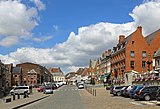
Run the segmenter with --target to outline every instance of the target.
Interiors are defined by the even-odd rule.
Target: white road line
[[[64,89],[62,90],[53,90],[56,91],[75,91],[80,89]]]
[[[150,105],[154,105],[156,103],[152,103],[148,101],[143,101],[140,103]]]
[[[142,104],[134,102],[129,102],[129,103],[140,106],[144,106]]]

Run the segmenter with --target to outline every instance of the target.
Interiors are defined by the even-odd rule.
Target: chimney
[[[137,30],[141,32],[139,33],[142,33],[142,28],[143,27],[139,26],[138,25]]]
[[[124,35],[120,35],[119,38],[119,43],[122,43],[124,41],[125,37]]]

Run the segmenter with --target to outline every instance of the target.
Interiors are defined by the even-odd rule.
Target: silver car
[[[52,87],[45,87],[43,91],[44,94],[53,94],[53,92]]]

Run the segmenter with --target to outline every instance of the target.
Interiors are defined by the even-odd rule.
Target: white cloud
[[[160,23],[157,22],[160,22],[160,0],[149,0],[149,1],[147,0],[145,3],[135,7],[130,15],[132,16],[135,23],[135,26],[141,25],[144,29],[144,33],[145,35],[154,31],[160,28]]]
[[[42,4],[44,3],[40,0],[30,0],[30,1],[35,3],[36,7],[41,11],[41,10],[45,10],[45,4]]]
[[[31,39],[37,42],[44,42],[53,38],[53,36],[45,36],[41,37],[34,37]]]
[[[39,19],[37,8],[33,7],[30,7],[22,3],[21,0],[1,0],[0,3],[0,35],[3,36],[3,40],[2,37],[0,41],[0,46],[11,46],[17,44],[18,44],[19,40],[22,39],[26,39],[31,38],[32,32],[32,31],[38,24],[40,17]],[[44,7],[40,4],[43,3],[39,0],[35,0],[35,2],[39,7],[41,9],[40,7]],[[15,37],[15,41],[13,37],[13,35]],[[4,43],[5,40],[8,43]]]
[[[117,44],[119,35],[123,34],[127,36],[128,35],[135,31],[136,27],[140,25],[142,26],[145,33],[146,34],[147,34],[154,31],[159,28],[160,28],[160,24],[157,22],[160,22],[160,3],[156,1],[156,2],[151,1],[153,2],[145,2],[142,4],[138,6],[136,6],[130,14],[133,18],[133,22],[123,23],[125,24],[118,24],[108,23],[103,22],[88,26],[79,28],[78,30],[78,34],[71,32],[68,38],[65,42],[57,44],[52,48],[45,49],[33,48],[29,48],[25,47],[17,49],[16,51],[4,56],[1,55],[0,58],[2,58],[4,62],[24,62],[28,61],[37,63],[48,66],[53,67],[53,66],[62,67],[66,69],[66,71],[76,70],[79,67],[84,66],[88,66],[89,64],[89,59],[96,59],[106,50],[111,48]]]
[[[16,36],[11,36],[3,38],[0,42],[0,45],[3,46],[8,47],[14,44],[17,44],[19,42],[19,38]]]

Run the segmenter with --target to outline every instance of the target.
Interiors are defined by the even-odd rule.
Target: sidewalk
[[[24,106],[32,103],[40,100],[50,96],[51,95],[47,95],[42,93],[34,92],[33,94],[29,95],[29,98],[22,98],[21,96],[21,99],[17,99],[13,101],[13,99],[11,102],[5,103],[6,102],[1,99],[2,102],[0,104],[0,109],[17,109]]]
[[[145,108],[150,109],[159,109],[159,107],[154,103],[152,103],[153,104],[155,105],[146,105],[148,104],[137,106],[139,105],[135,105],[135,104],[139,104],[143,103],[144,101],[136,101],[133,99],[122,97],[113,96],[109,93],[110,92],[104,89],[106,88],[102,88],[102,87],[100,88],[96,88],[96,96],[94,96],[88,92],[84,89],[85,90],[80,90],[80,94],[81,98],[87,109],[147,109]],[[146,102],[151,104],[151,103],[152,101],[148,102],[150,101],[145,101]],[[132,103],[136,103],[134,104]]]

